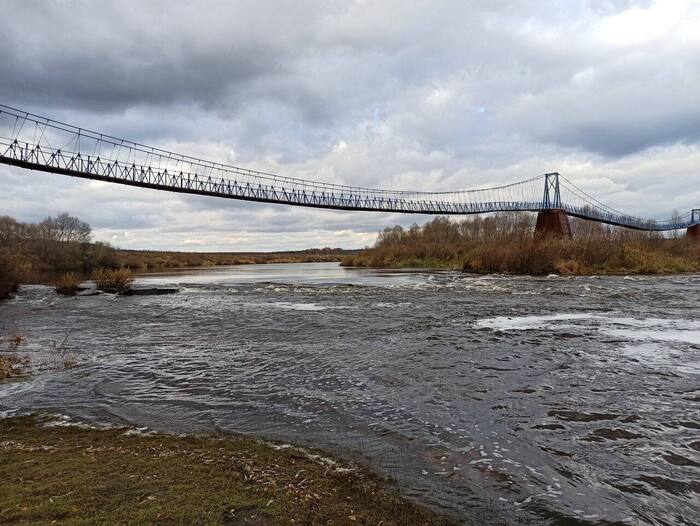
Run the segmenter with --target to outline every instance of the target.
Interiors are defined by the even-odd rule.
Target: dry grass
[[[574,239],[549,239],[533,240],[532,226],[523,216],[503,216],[478,220],[466,220],[460,223],[438,218],[421,227],[415,226],[409,229],[398,227],[387,229],[381,233],[375,246],[345,259],[343,264],[349,266],[386,267],[435,267],[461,269],[468,272],[543,275],[554,273],[564,275],[614,274],[664,274],[700,271],[700,243],[684,238],[670,239],[651,233],[642,233],[619,229],[607,229],[581,221],[572,221]]]
[[[81,290],[80,286],[81,280],[76,274],[72,273],[64,273],[58,280],[55,286],[56,292],[63,295],[74,295]]]
[[[134,281],[132,271],[126,267],[114,270],[104,269],[99,269],[92,273],[91,278],[94,281],[97,288],[105,292],[118,293],[122,293],[129,290]]]
[[[4,356],[0,356],[0,380],[11,377],[14,369],[15,364],[13,360],[14,357]]]
[[[27,260],[15,253],[7,249],[0,247],[0,300],[9,298],[12,293],[17,291],[20,284],[27,281],[31,275],[32,266]]]
[[[122,266],[135,269],[176,268],[188,267],[253,264],[321,262],[339,261],[345,256],[354,252],[335,248],[322,248],[297,251],[270,253],[212,253],[121,250],[117,250],[116,257]]]
[[[16,351],[19,347],[21,345],[27,341],[25,333],[21,327],[12,323],[2,328],[2,333],[0,333],[0,341],[7,343],[7,348],[11,351]]]
[[[8,355],[0,355],[0,380],[21,377],[26,375],[25,371],[29,366],[29,357],[16,354],[10,354]]]
[[[27,339],[23,332],[19,327],[12,325],[11,326],[2,328],[0,335],[0,380],[17,377],[25,376],[27,370],[30,364],[29,357],[18,353],[19,348]]]
[[[260,526],[281,524],[336,525],[447,525],[451,522],[395,494],[384,480],[359,467],[347,470],[335,461],[294,448],[279,449],[250,438],[185,437],[164,435],[145,436],[123,429],[91,430],[74,427],[46,427],[35,417],[0,419],[0,523],[65,524],[247,524]]]

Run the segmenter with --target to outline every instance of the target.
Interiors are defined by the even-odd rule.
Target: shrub
[[[80,291],[81,289],[80,285],[81,281],[74,273],[64,273],[57,282],[55,286],[56,292],[63,295],[73,295]]]
[[[28,281],[31,275],[31,264],[15,254],[11,254],[9,250],[0,249],[0,300],[8,298],[12,292],[17,291],[20,283]]]
[[[569,259],[562,259],[557,261],[554,265],[555,268],[558,273],[563,276],[568,276],[577,275],[581,274],[581,266],[579,262],[575,260]]]
[[[134,280],[131,270],[127,268],[122,268],[114,270],[100,269],[94,272],[91,277],[98,289],[105,292],[118,293],[123,293],[129,290]]]
[[[398,226],[381,231],[374,246],[344,258],[342,265],[374,267],[437,266],[453,268],[460,263],[464,271],[479,273],[504,273],[538,275],[557,273],[564,275],[627,273],[655,274],[685,272],[697,272],[700,268],[700,244],[689,239],[666,238],[657,234],[604,227],[586,221],[570,218],[574,239],[533,239],[532,224],[524,215],[506,215],[495,217],[467,219],[457,223],[438,218],[422,226],[414,225],[408,229]]]
[[[22,376],[29,363],[28,357],[15,355],[2,355],[0,358],[0,380]]]
[[[0,356],[0,380],[11,377],[14,371],[14,361],[10,357]]]

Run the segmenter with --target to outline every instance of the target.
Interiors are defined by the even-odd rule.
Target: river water
[[[526,524],[697,524],[700,503],[700,276],[588,278],[473,276],[450,272],[395,272],[340,268],[336,263],[239,266],[140,276],[137,285],[177,285],[182,290],[173,296],[106,296],[60,298],[48,287],[28,286],[12,301],[0,304],[1,324],[20,328],[28,339],[18,349],[40,364],[70,356],[78,367],[39,373],[28,381],[0,384],[0,413],[47,411],[99,423],[126,423],[169,432],[240,432],[321,448],[362,461],[395,478],[404,494],[455,517],[469,517],[476,511]]]

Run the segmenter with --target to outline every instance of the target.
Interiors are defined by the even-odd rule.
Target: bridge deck
[[[146,188],[234,199],[329,209],[428,214],[472,214],[560,209],[573,216],[602,223],[641,230],[660,231],[688,228],[700,223],[700,211],[696,210],[683,216],[661,221],[639,218],[616,211],[585,193],[558,173],[546,174],[523,181],[495,188],[450,192],[394,191],[324,183],[276,175],[194,158],[85,130],[0,105],[0,163],[27,169]],[[64,144],[59,149],[51,144]]]

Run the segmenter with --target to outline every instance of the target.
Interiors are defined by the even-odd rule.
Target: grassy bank
[[[297,251],[263,253],[259,252],[239,253],[206,253],[163,251],[117,250],[115,255],[118,265],[136,269],[151,269],[208,266],[251,264],[326,262],[339,261],[355,252],[334,248],[322,248]]]
[[[347,468],[330,459],[295,448],[279,448],[245,437],[186,437],[166,435],[147,436],[124,429],[91,430],[74,427],[47,427],[38,416],[0,419],[0,524],[32,523],[93,524],[159,523],[170,524],[245,524],[254,525],[301,524],[444,525],[448,521],[396,495],[383,480],[359,467]]]
[[[692,272],[700,272],[700,244],[684,238],[665,238],[657,234],[609,228],[593,223],[572,219],[573,239],[551,239],[533,240],[532,216],[521,214],[503,215],[494,217],[470,219],[459,222],[438,218],[420,227],[415,225],[407,230],[399,226],[386,229],[380,233],[375,245],[343,260],[343,265],[384,268],[447,268],[479,273],[503,273],[537,275],[558,274],[567,275],[616,274],[662,274]]]

